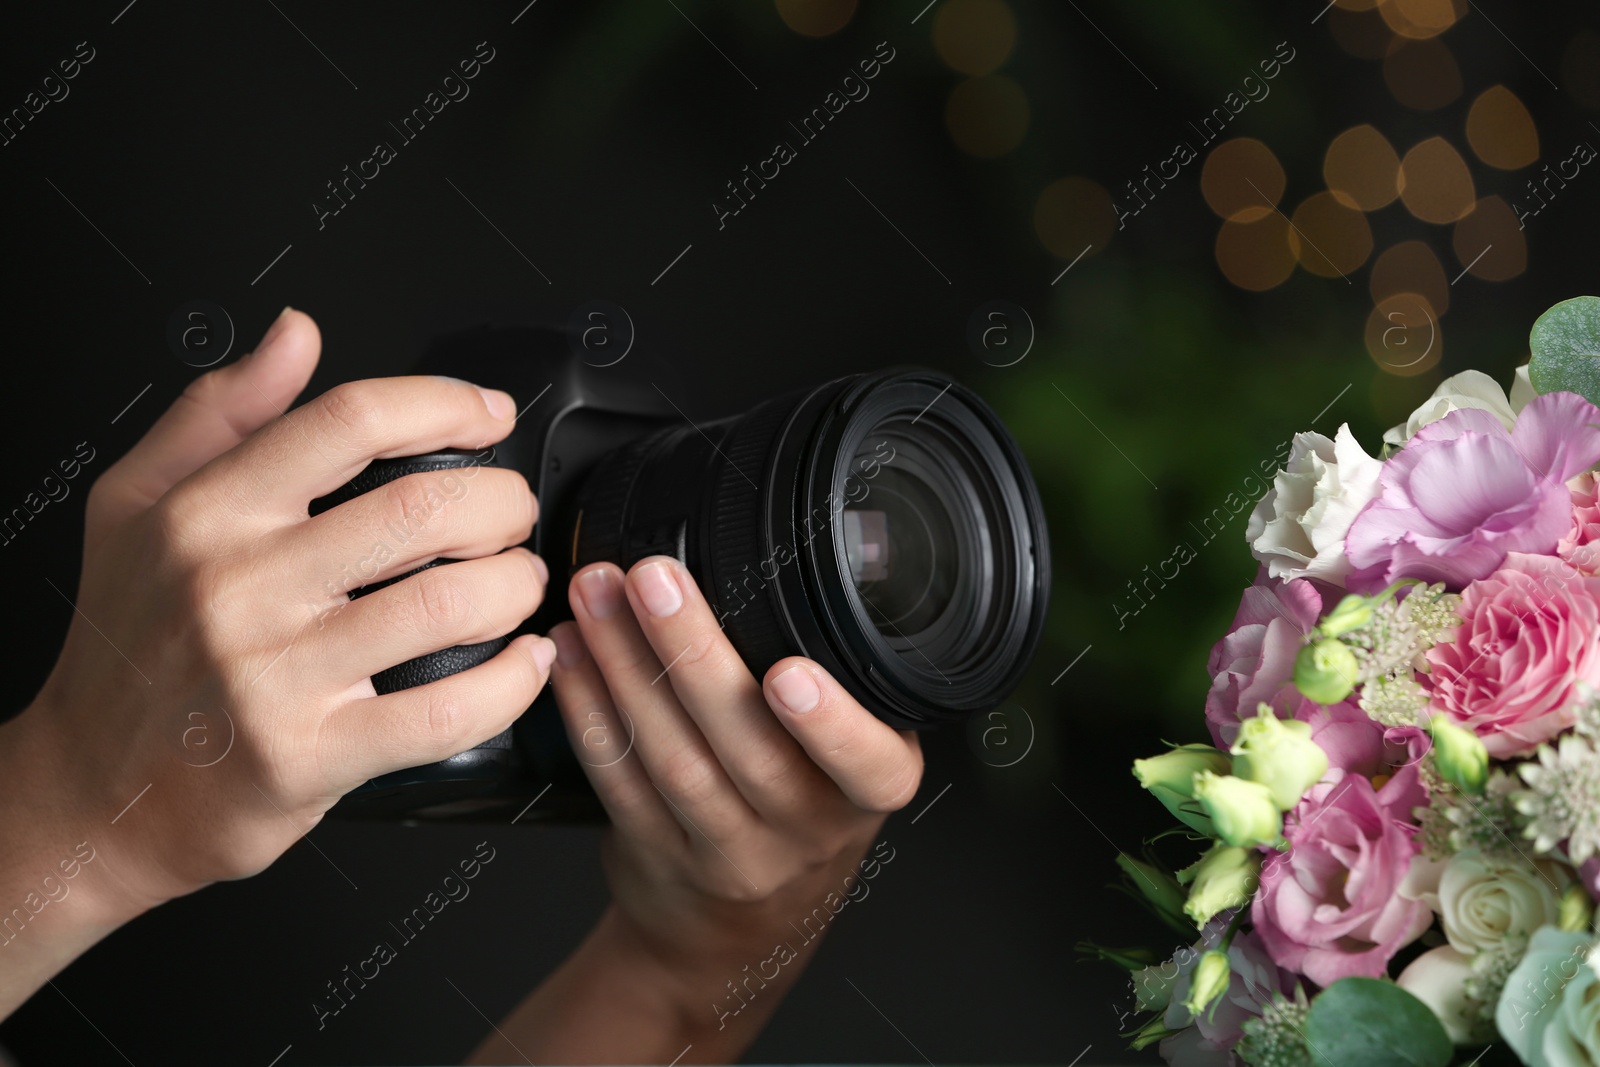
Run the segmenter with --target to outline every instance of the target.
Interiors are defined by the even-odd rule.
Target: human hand
[[[795,656],[776,663],[759,684],[724,635],[693,579],[675,559],[653,556],[624,573],[609,563],[579,571],[570,586],[575,620],[551,631],[559,651],[551,680],[571,741],[612,821],[602,852],[615,904],[608,918],[615,941],[636,945],[699,1036],[693,1058],[733,1056],[752,1036],[806,961],[791,961],[737,1029],[718,1024],[716,1002],[736,1008],[725,984],[772,955],[775,941],[803,939],[790,923],[850,889],[847,881],[886,817],[914,797],[923,771],[917,735],[895,730],[869,713],[815,662]]]
[[[421,687],[377,696],[369,676],[420,654],[508,634],[537,608],[547,577],[543,562],[518,544],[529,536],[538,508],[525,479],[511,469],[475,468],[466,491],[449,491],[455,472],[415,473],[311,518],[307,503],[343,484],[372,459],[488,445],[505,437],[514,423],[514,402],[505,394],[434,376],[375,379],[341,385],[285,415],[283,411],[304,388],[320,355],[320,335],[309,316],[286,309],[252,355],[196,379],[137,445],[97,479],[88,497],[83,569],[66,646],[35,703],[5,729],[6,769],[25,776],[42,796],[47,830],[64,842],[88,836],[115,877],[114,899],[102,911],[122,918],[213,882],[258,873],[313,827],[341,795],[375,775],[444,758],[501,732],[529,705],[546,679],[555,648],[546,638],[520,637],[487,663]],[[350,602],[338,578],[346,566],[382,558],[364,582],[382,581],[440,557],[456,560]],[[207,766],[184,746],[201,725],[219,758]]]

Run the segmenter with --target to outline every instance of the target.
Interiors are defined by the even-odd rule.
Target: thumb
[[[196,378],[134,447],[105,473],[97,484],[101,506],[89,516],[90,536],[114,526],[154,503],[177,483],[215,457],[231,449],[263,425],[282,414],[305,387],[320,357],[320,334],[310,315],[285,307],[253,351],[237,361]]]

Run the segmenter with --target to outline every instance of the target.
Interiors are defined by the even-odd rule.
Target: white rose
[[[1472,848],[1452,855],[1440,875],[1436,910],[1450,945],[1465,955],[1499,946],[1510,937],[1527,937],[1542,926],[1560,923],[1560,898],[1571,878],[1558,864],[1491,861]]]
[[[1527,403],[1536,398],[1538,394],[1531,384],[1529,364],[1522,364],[1515,370],[1512,384],[1509,395],[1510,406],[1515,414],[1520,415],[1522,409]]]
[[[1274,579],[1317,578],[1342,585],[1351,567],[1345,553],[1345,537],[1359,510],[1375,496],[1382,462],[1366,454],[1344,423],[1333,441],[1318,433],[1306,432],[1295,435],[1287,466],[1276,475],[1273,486],[1257,504],[1248,521],[1246,537],[1256,558],[1267,565],[1269,575]]]
[[[1397,984],[1428,1006],[1440,1020],[1452,1041],[1457,1044],[1465,1044],[1473,1039],[1473,1024],[1466,1012],[1465,980],[1472,974],[1471,958],[1446,945],[1428,950],[1411,962],[1398,976]]]
[[[1433,394],[1414,411],[1405,423],[1393,427],[1385,432],[1383,439],[1387,444],[1402,445],[1420,429],[1457,409],[1482,409],[1494,414],[1510,430],[1514,425],[1516,413],[1501,387],[1489,376],[1480,371],[1468,370],[1446,379],[1437,386]],[[1532,398],[1531,383],[1528,387],[1529,395],[1520,398],[1523,403]],[[1514,384],[1513,393],[1520,392]]]
[[[1521,1062],[1529,1067],[1589,1067],[1600,1062],[1600,994],[1591,953],[1594,945],[1588,936],[1563,932],[1554,927],[1543,927],[1534,934],[1524,958],[1508,978],[1496,1009],[1496,1027]]]

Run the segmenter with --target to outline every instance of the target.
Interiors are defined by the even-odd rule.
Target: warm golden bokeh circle
[[[1272,213],[1282,196],[1286,185],[1285,171],[1269,147],[1255,138],[1237,138],[1221,143],[1208,154],[1202,168],[1201,185],[1203,196],[1213,211],[1227,221],[1250,222]]]
[[[1287,239],[1292,253],[1302,266],[1312,273],[1326,277],[1345,277],[1361,266],[1371,254],[1373,243],[1372,234],[1365,215],[1343,203],[1330,192],[1321,192],[1310,197],[1294,210]]]
[[[1505,170],[1521,169],[1535,162],[1539,156],[1539,138],[1531,115],[1518,97],[1503,85],[1495,85],[1481,93],[1472,104],[1466,123],[1467,139],[1477,157],[1488,165]]]
[[[933,20],[932,37],[934,46],[941,59],[954,70],[970,76],[991,74],[1006,62],[1016,42],[1016,26],[1013,14],[1005,0],[946,0]]]
[[[1431,38],[1450,28],[1466,11],[1466,0],[1387,0],[1379,6],[1380,15],[1396,34],[1415,39]]]
[[[1385,81],[1396,100],[1410,108],[1423,111],[1436,110],[1456,100],[1463,91],[1462,78],[1454,56],[1446,45],[1436,38],[1419,40],[1396,36],[1385,55],[1383,69]]]
[[[1274,211],[1248,222],[1225,220],[1216,238],[1215,255],[1219,268],[1232,284],[1251,291],[1265,291],[1280,285],[1292,274],[1296,260],[1289,243],[1289,226],[1283,216]]]
[[[1473,181],[1466,163],[1457,150],[1441,137],[1432,137],[1414,146],[1403,156],[1400,173],[1401,197],[1408,211],[1421,220],[1438,224],[1453,223],[1471,212],[1476,199]]]
[[[946,124],[953,141],[962,151],[980,158],[994,158],[1008,153],[1020,143],[1029,126],[1030,112],[1025,91],[1013,80],[999,74],[965,79],[951,92],[946,109]]]
[[[1082,254],[1092,255],[1109,243],[1117,227],[1116,211],[1111,197],[1103,187],[1088,178],[1073,176],[1054,181],[1042,191],[1036,202],[1034,216],[1035,232],[1042,244],[1054,255],[1072,260]]]
[[[1385,250],[1374,262],[1369,279],[1369,290],[1375,304],[1387,297],[1408,292],[1422,295],[1441,318],[1449,309],[1450,285],[1438,256],[1428,244],[1419,240],[1407,240]]]
[[[1425,296],[1414,293],[1399,293],[1380,300],[1369,315],[1364,332],[1365,345],[1375,364],[1386,373],[1402,377],[1411,377],[1425,373],[1438,364],[1442,354],[1442,336],[1439,326],[1439,316]]]
[[[849,23],[857,8],[857,0],[775,0],[777,11],[784,22],[791,30],[807,36],[820,37],[831,35]]]
[[[1364,211],[1374,211],[1391,203],[1399,194],[1399,158],[1389,141],[1371,125],[1361,125],[1345,131],[1332,140],[1325,156],[1323,175],[1329,190],[1342,202]]]
[[[1452,241],[1453,249],[1462,269],[1483,280],[1496,282],[1509,280],[1523,273],[1527,265],[1527,248],[1525,236],[1511,207],[1500,196],[1492,195],[1478,201],[1474,210],[1456,224]]]

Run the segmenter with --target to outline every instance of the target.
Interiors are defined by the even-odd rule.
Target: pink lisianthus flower
[[[1407,766],[1376,790],[1367,777],[1335,769],[1309,791],[1290,817],[1284,831],[1291,848],[1266,860],[1251,914],[1257,934],[1275,962],[1323,987],[1347,976],[1381,977],[1395,954],[1429,928],[1433,915],[1427,903],[1398,893],[1417,851],[1412,810],[1426,801],[1415,766]]]
[[[1259,702],[1269,703],[1282,718],[1294,715],[1304,699],[1292,683],[1294,660],[1307,635],[1317,624],[1322,606],[1322,595],[1311,581],[1302,578],[1285,582],[1270,578],[1264,565],[1253,584],[1245,590],[1228,633],[1213,647],[1207,666],[1213,681],[1206,700],[1205,715],[1214,744],[1225,749],[1235,741],[1241,719],[1255,717]]]
[[[1197,952],[1173,986],[1172,997],[1163,1019],[1166,1026],[1181,1031],[1161,1041],[1160,1052],[1169,1067],[1229,1067],[1237,1061],[1231,1053],[1243,1036],[1243,1023],[1260,1016],[1263,1006],[1279,994],[1288,994],[1293,986],[1293,976],[1278,966],[1252,932],[1236,932],[1228,948],[1230,975],[1228,988],[1213,1006],[1196,1018],[1182,1005],[1189,995]]]
[[[1436,645],[1426,653],[1432,669],[1421,681],[1431,692],[1431,705],[1475,732],[1495,759],[1524,754],[1574,724],[1577,683],[1600,684],[1600,578],[1586,576],[1567,563],[1554,557],[1511,553],[1497,572],[1466,587],[1459,610],[1464,621],[1453,640]]]
[[[1557,544],[1556,554],[1587,575],[1600,574],[1600,495],[1593,474],[1585,472],[1571,479],[1567,484],[1572,504],[1572,518],[1570,530]]]
[[[1551,555],[1572,523],[1572,499],[1565,482],[1600,461],[1600,409],[1575,393],[1559,392],[1542,395],[1527,404],[1509,433],[1498,417],[1478,409],[1458,409],[1420,429],[1399,453],[1387,460],[1379,477],[1379,494],[1356,516],[1345,541],[1352,569],[1346,584],[1353,591],[1371,593],[1403,577],[1442,581],[1455,590],[1496,571],[1510,551]]]

